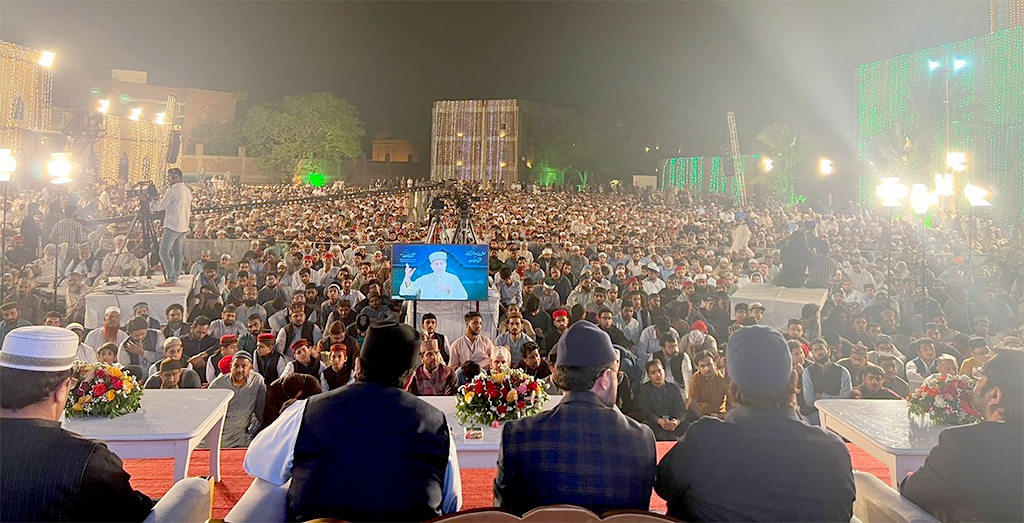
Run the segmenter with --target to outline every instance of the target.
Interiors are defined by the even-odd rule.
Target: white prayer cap
[[[104,311],[104,316],[113,312],[116,313],[120,314],[121,313],[121,309],[119,307],[115,306],[108,306]]]
[[[67,324],[66,329],[73,331],[85,331],[84,327],[81,323],[75,322],[74,322]]]
[[[0,366],[15,369],[45,372],[58,372],[72,368],[80,341],[75,333],[64,328],[48,326],[27,326],[14,329],[5,336],[0,354]]]
[[[429,261],[432,262],[438,260],[442,260],[446,261],[447,257],[446,253],[442,251],[438,251],[433,253],[428,256]]]

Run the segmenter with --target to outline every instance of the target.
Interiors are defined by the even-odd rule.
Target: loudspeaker
[[[168,152],[166,160],[167,164],[173,164],[177,163],[179,153],[181,145],[181,132],[176,130],[171,132],[169,141]]]

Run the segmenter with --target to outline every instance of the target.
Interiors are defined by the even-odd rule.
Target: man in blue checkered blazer
[[[617,393],[618,356],[608,335],[591,322],[579,321],[567,330],[557,343],[557,359],[553,379],[558,386],[568,392],[560,404],[553,409],[521,420],[507,422],[504,426],[494,487],[495,505],[520,515],[536,507],[553,504],[571,504],[584,507],[598,514],[615,509],[648,509],[656,472],[656,451],[654,435],[650,428],[627,417],[614,407]]]

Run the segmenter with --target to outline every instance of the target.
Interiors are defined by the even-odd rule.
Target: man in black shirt
[[[128,474],[124,471],[121,460],[102,443],[86,439],[62,429],[59,422],[72,387],[70,370],[79,345],[78,335],[58,327],[35,326],[19,328],[8,335],[0,352],[0,445],[0,491],[0,521],[143,521],[154,507],[152,500],[131,487]]]

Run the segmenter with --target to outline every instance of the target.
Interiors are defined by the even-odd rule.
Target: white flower
[[[946,402],[942,396],[936,396],[934,400],[934,405],[938,408],[944,408],[946,404]]]

